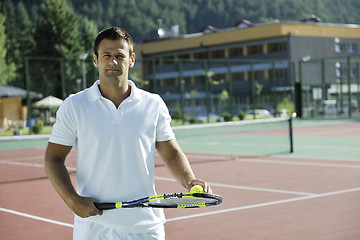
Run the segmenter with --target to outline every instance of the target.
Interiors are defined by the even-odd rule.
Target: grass
[[[4,129],[0,129],[0,137],[3,136],[14,136],[14,129],[10,129],[12,128],[6,130]],[[44,127],[40,132],[39,134],[50,134],[52,130],[52,127],[50,126],[44,126]],[[29,135],[29,128],[24,128],[22,129],[21,130],[21,135]],[[33,132],[32,134],[34,134]]]

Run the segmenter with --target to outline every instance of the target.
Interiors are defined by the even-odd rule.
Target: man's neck
[[[118,108],[121,103],[122,102],[128,97],[130,96],[131,91],[131,87],[128,81],[124,82],[126,83],[121,85],[111,84],[107,84],[103,82],[102,83],[100,79],[99,89],[102,95],[103,96],[113,102],[116,107]]]

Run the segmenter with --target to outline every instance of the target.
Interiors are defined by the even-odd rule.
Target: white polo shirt
[[[49,141],[58,144],[69,146],[76,145],[77,149],[77,191],[79,195],[93,197],[102,202],[125,201],[155,195],[154,169],[155,165],[155,142],[175,139],[170,123],[171,119],[167,108],[160,96],[138,89],[133,82],[129,81],[131,86],[131,95],[123,101],[118,108],[109,100],[103,97],[100,92],[98,80],[93,86],[79,93],[69,96],[63,103],[57,113],[57,118]],[[137,209],[121,209],[104,211],[103,216],[94,216],[80,221],[93,221],[127,232],[143,232],[149,231],[163,224],[165,220],[162,209],[139,208]]]

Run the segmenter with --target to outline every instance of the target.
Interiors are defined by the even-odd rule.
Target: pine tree
[[[8,62],[10,62],[16,66],[16,76],[11,80],[10,85],[25,88],[24,69],[24,56],[30,56],[36,44],[33,37],[33,27],[31,22],[26,8],[23,2],[18,2],[15,8],[12,4],[8,4],[9,15],[8,20],[6,25],[8,40],[7,38],[8,58]],[[13,11],[10,7],[14,7]]]
[[[15,65],[12,63],[8,64],[6,61],[7,50],[5,46],[6,46],[6,42],[7,36],[6,36],[4,23],[5,21],[5,17],[4,15],[0,13],[0,77],[0,85],[4,85],[11,81],[15,76]]]
[[[66,92],[71,92],[76,86],[75,79],[81,75],[81,70],[79,56],[85,50],[82,50],[78,27],[78,18],[72,9],[65,0],[45,0],[39,9],[38,21],[35,30],[35,39],[37,46],[36,50],[34,54],[42,59],[31,62],[37,67],[30,67],[34,69],[31,75],[34,79],[33,81],[45,95],[54,95],[63,99],[61,76],[66,80]],[[61,61],[65,65],[61,70]],[[54,59],[47,59],[49,58],[56,58]]]
[[[55,57],[78,58],[81,51],[78,28],[78,18],[65,0],[45,0],[39,10],[39,17],[35,31],[35,39],[39,47],[35,53],[39,56]]]

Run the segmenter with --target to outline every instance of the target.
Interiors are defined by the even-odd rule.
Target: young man
[[[138,89],[132,81],[128,80],[128,71],[135,63],[135,54],[133,50],[133,42],[129,34],[123,29],[115,27],[102,30],[95,39],[93,60],[94,64],[99,70],[99,80],[94,83],[92,87],[69,97],[64,101],[57,114],[57,119],[50,137],[45,157],[46,172],[55,189],[65,202],[75,214],[74,225],[74,240],[105,239],[165,239],[164,226],[165,218],[162,210],[149,208],[108,210],[103,212],[94,207],[94,202],[119,201],[131,200],[156,194],[154,186],[155,150],[156,149],[175,179],[188,190],[194,185],[202,185],[206,192],[211,192],[211,188],[204,181],[196,179],[189,164],[188,160],[178,145],[170,125],[171,119],[165,104],[159,96]],[[68,173],[64,164],[65,160],[73,145],[77,147],[77,192],[73,187]]]

